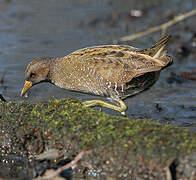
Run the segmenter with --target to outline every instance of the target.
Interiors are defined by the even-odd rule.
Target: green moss
[[[146,119],[132,119],[121,117],[112,117],[104,113],[99,112],[92,109],[83,107],[78,101],[71,99],[67,99],[63,100],[53,100],[48,102],[35,104],[25,103],[6,103],[0,102],[1,121],[1,124],[4,123],[12,122],[12,127],[26,128],[27,127],[38,128],[46,140],[50,135],[50,141],[54,143],[62,143],[65,147],[70,143],[72,147],[76,146],[76,149],[94,149],[99,152],[111,155],[111,153],[117,157],[127,149],[129,149],[129,153],[136,157],[139,155],[149,159],[154,157],[158,157],[161,159],[168,160],[172,157],[176,157],[180,154],[186,154],[196,152],[196,134],[185,129],[180,128],[149,121]]]

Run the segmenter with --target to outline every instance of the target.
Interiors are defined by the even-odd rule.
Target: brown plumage
[[[168,66],[172,63],[172,59],[165,54],[170,36],[165,36],[152,47],[147,49],[138,49],[130,46],[122,45],[107,45],[90,47],[78,50],[62,58],[42,58],[36,59],[29,64],[25,72],[25,76],[26,82],[21,93],[22,97],[30,87],[40,82],[47,81],[52,83],[62,88],[70,90],[83,92],[97,95],[110,97],[119,103],[120,107],[98,100],[93,100],[82,103],[87,106],[93,106],[100,105],[111,108],[125,114],[126,106],[121,99],[122,99],[135,94],[149,87],[158,79],[160,70]]]

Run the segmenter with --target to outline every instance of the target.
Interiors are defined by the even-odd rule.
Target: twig
[[[131,35],[125,36],[121,38],[120,39],[121,42],[127,41],[131,41],[146,35],[157,31],[162,30],[163,35],[164,34],[168,27],[169,27],[179,22],[184,20],[189,17],[196,15],[196,9],[195,9],[191,11],[190,11],[187,13],[181,15],[175,16],[173,20],[169,21],[166,23],[150,28],[148,30],[141,32]]]
[[[185,72],[181,73],[181,77],[192,80],[196,80],[196,71],[194,72]],[[195,75],[195,76],[194,77],[194,75]]]
[[[47,176],[39,177],[36,179],[41,180],[45,180],[54,179],[54,177],[58,176],[58,174],[62,172],[64,170],[68,169],[74,165],[77,164],[78,161],[86,154],[88,154],[92,152],[91,150],[87,151],[82,151],[73,159],[75,160],[73,160],[69,163],[59,168],[53,173]]]
[[[171,172],[169,168],[170,167],[165,167],[164,169],[166,172],[166,180],[172,180],[172,177]]]

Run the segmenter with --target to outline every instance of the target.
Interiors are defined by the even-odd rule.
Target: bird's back
[[[62,58],[59,58],[55,63],[54,69],[58,70],[59,74],[55,73],[52,74],[55,84],[63,88],[100,95],[112,96],[115,95],[117,96],[129,89],[130,83],[132,80],[144,75],[147,73],[160,71],[163,67],[167,65],[171,60],[166,54],[166,48],[169,37],[170,36],[166,36],[151,48],[147,49],[138,49],[130,46],[122,45],[107,45],[90,47],[78,50]],[[150,73],[155,75],[158,73]]]

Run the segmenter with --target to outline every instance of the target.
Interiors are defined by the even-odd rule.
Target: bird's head
[[[38,58],[29,63],[29,64],[26,69],[25,74],[25,83],[23,88],[21,92],[21,96],[24,96],[27,91],[34,85],[39,83],[42,82],[50,81],[49,75],[50,67],[50,62],[51,58]]]

